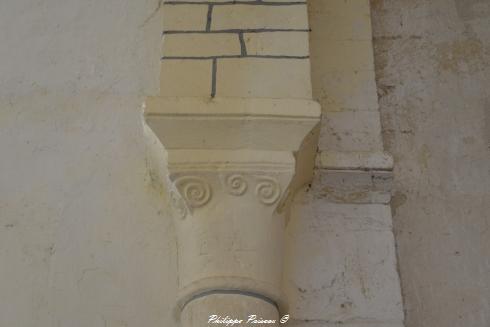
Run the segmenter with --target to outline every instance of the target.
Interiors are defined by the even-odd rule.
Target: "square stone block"
[[[371,40],[334,40],[327,42],[315,42],[316,47],[310,51],[312,60],[319,60],[322,64],[322,70],[330,72],[331,71],[363,71],[367,70],[374,71],[374,66],[373,49]]]
[[[207,21],[208,6],[202,5],[194,5],[180,4],[178,5],[165,5],[163,12],[163,21],[164,31],[173,30],[205,30]]]
[[[321,103],[323,111],[366,110],[378,111],[378,99],[375,78],[375,72],[370,70],[352,71],[354,70],[344,71],[324,71],[320,61],[317,66],[313,61],[312,66],[320,68],[312,70],[312,80],[314,97]],[[312,59],[317,61],[317,58]]]
[[[375,151],[373,152],[383,151],[383,147],[381,135],[381,127],[379,113],[376,111],[367,111],[349,110],[351,111],[331,112],[324,112],[322,119],[322,128],[320,133],[319,148],[331,151],[348,152],[366,152]]]
[[[308,59],[282,59],[260,58],[239,58],[237,59],[222,59],[218,60],[217,69],[217,84],[216,88],[217,96],[230,97],[248,97],[271,98],[293,98],[312,99],[310,75],[310,64]]]
[[[161,64],[161,96],[211,96],[212,66],[212,60],[199,60],[177,59],[164,59]]]
[[[311,37],[317,41],[326,40],[371,40],[371,22],[369,0],[331,0],[327,1],[323,0],[310,0],[308,8],[309,10],[309,18],[310,26],[312,30]]]

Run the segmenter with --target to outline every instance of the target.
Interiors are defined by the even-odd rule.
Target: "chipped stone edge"
[[[322,191],[329,190],[323,197],[332,203],[346,203],[367,204],[369,203],[386,204],[390,203],[393,190],[393,159],[390,154],[383,152],[322,152],[317,155],[316,162],[316,173],[323,186]]]
[[[385,152],[346,152],[322,151],[317,155],[315,168],[319,169],[336,170],[347,170],[376,171],[392,171],[394,163],[393,158],[391,155]]]

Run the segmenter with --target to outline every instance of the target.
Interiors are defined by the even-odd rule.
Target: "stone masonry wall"
[[[258,0],[240,1],[181,1],[165,1],[161,75],[161,96],[187,96],[283,98],[304,98],[311,99],[311,91],[308,34],[309,30],[306,1],[281,0],[263,1]]]
[[[396,235],[407,327],[490,327],[490,67],[490,0],[461,0],[457,1],[439,0],[372,0],[377,83],[382,116],[384,143],[395,158],[393,212],[393,221]]]

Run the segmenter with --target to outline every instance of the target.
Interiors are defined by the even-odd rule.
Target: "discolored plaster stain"
[[[471,20],[486,17],[490,17],[490,1],[486,0],[454,0],[455,5],[458,16],[460,18],[463,20]]]
[[[307,291],[307,290],[300,287],[297,288],[300,293],[306,293]]]
[[[388,85],[380,83],[378,83],[378,99],[381,99],[386,96],[387,96],[394,91],[393,90],[397,87],[394,85]]]
[[[396,216],[397,211],[399,207],[400,207],[406,203],[408,198],[407,197],[405,194],[399,191],[397,191],[393,196],[391,202],[391,206],[393,214],[393,216]]]
[[[467,72],[475,72],[481,69],[480,64],[483,60],[483,55],[484,51],[482,43],[480,40],[472,38],[472,39],[459,40],[454,42],[448,42],[437,45],[436,46],[435,60],[437,61],[439,70],[442,71],[446,71],[456,73]]]
[[[340,306],[342,310],[350,312],[351,311],[352,311],[354,304],[352,302],[348,301],[341,303]]]
[[[465,145],[470,145],[475,144],[476,141],[474,137],[464,137],[462,140]]]
[[[146,155],[145,160],[146,173],[145,176],[145,184],[149,193],[153,193],[158,195],[160,197],[165,197],[166,192],[165,191],[165,187],[162,180],[160,175],[156,168],[155,164],[152,162],[152,158]]]
[[[49,246],[44,249],[45,257],[44,255],[43,262],[48,262],[51,257],[56,253],[56,249],[54,244],[50,244]]]
[[[488,100],[486,100],[485,104],[486,110],[484,110],[484,116],[485,114],[484,123],[484,134],[486,138],[486,143],[489,150],[490,148],[490,99]]]
[[[371,0],[370,2],[372,10],[374,11],[378,11],[383,9],[384,7],[384,0]]]
[[[418,158],[418,163],[425,169],[429,168],[428,167],[428,162],[431,155],[431,154],[430,150],[428,146],[424,144],[421,148],[421,149],[418,153],[417,160]]]

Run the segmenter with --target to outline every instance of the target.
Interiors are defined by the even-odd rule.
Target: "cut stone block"
[[[164,59],[161,64],[161,96],[210,96],[212,87],[211,85],[212,67],[212,60],[197,60],[175,59]]]
[[[372,37],[371,28],[371,22],[369,0],[331,0],[327,1],[323,0],[309,0],[310,17],[310,25],[312,30],[311,37],[315,40],[314,45],[318,44],[323,41],[328,40],[365,40],[370,41]]]
[[[375,72],[370,70],[354,71],[324,71],[321,66],[320,69],[312,70],[312,82],[314,89],[314,94],[321,94],[318,100],[321,103],[323,112],[332,111],[357,110],[367,110],[378,111],[378,101],[375,77]]]
[[[184,4],[180,5],[166,5],[163,12],[163,21],[164,31],[175,30],[205,30],[207,22],[207,17],[208,7],[203,5],[191,5]]]
[[[324,71],[337,71],[341,70],[346,71],[354,71],[367,70],[374,71],[374,61],[372,44],[370,40],[366,41],[361,40],[357,41],[349,40],[345,40],[337,41],[333,40],[330,42],[316,42],[317,47],[311,51],[311,55],[312,59],[321,60]]]
[[[214,156],[218,156],[218,150],[225,149],[254,149],[278,151],[297,151],[304,140],[297,135],[305,135],[318,124],[320,109],[318,104],[312,100],[284,99],[266,99],[222,98],[218,97],[211,99],[192,97],[149,97],[145,103],[145,110],[146,120],[153,131],[163,140],[166,150],[183,149],[212,149],[216,151]],[[197,157],[197,150],[193,153]]]
[[[310,75],[310,65],[308,59],[280,59],[258,58],[241,58],[237,59],[220,59],[217,66],[217,82],[216,91],[218,96],[273,98],[293,98],[312,99]]]
[[[351,110],[353,111],[331,112],[324,112],[322,119],[322,127],[319,144],[320,149],[329,149],[330,151],[347,152],[367,152],[371,151],[378,152],[383,152],[383,147],[381,135],[381,129],[379,113],[376,111],[361,111]]]
[[[313,185],[317,188],[312,190],[318,198],[334,203],[379,204],[389,204],[391,197],[391,193],[393,181],[393,173],[389,171],[371,171],[349,170],[336,170],[320,169],[316,171],[316,175],[320,182]]]
[[[318,154],[316,167],[320,169],[343,170],[360,170],[365,171],[369,170],[392,171],[394,163],[393,161],[393,157],[387,153],[383,152],[345,152],[323,151]]]
[[[244,39],[248,55],[255,55],[298,56],[309,56],[308,32],[270,32],[266,33],[244,33]]]
[[[216,34],[212,33],[199,33],[195,34],[191,33],[186,33],[182,34],[170,34],[164,36],[163,45],[163,57],[198,57],[230,55],[240,55],[241,51],[240,42],[237,34],[231,33],[220,33]]]
[[[308,29],[308,22],[307,9],[305,4],[297,4],[299,5],[276,6],[254,5],[225,5],[215,6],[213,10],[211,30],[233,29]]]

